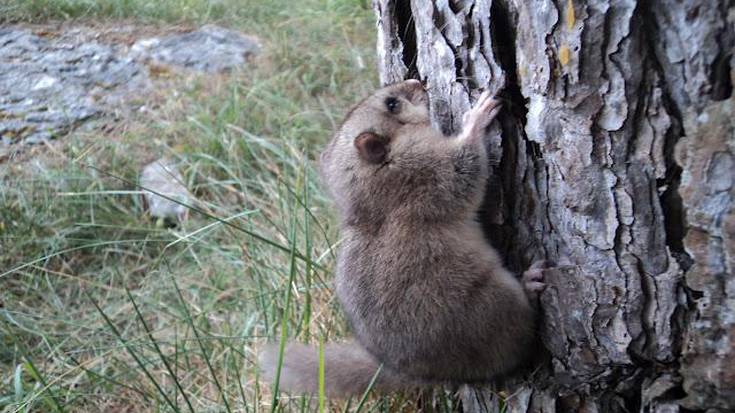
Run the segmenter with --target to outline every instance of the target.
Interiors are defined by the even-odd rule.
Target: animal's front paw
[[[537,300],[540,293],[545,289],[546,285],[544,282],[544,276],[543,271],[551,266],[551,263],[545,260],[537,260],[522,274],[522,280],[524,289],[529,298],[533,301]]]
[[[482,136],[484,130],[496,117],[502,107],[502,103],[487,91],[485,91],[470,110],[463,116],[463,130],[462,135],[464,139],[476,139]]]

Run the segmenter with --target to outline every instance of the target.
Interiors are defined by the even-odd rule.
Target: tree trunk
[[[727,0],[650,1],[560,0],[373,0],[378,19],[378,48],[381,82],[385,84],[412,77],[425,81],[430,95],[433,122],[447,134],[457,131],[463,114],[482,89],[501,91],[508,103],[490,143],[492,177],[481,219],[489,236],[511,268],[519,272],[539,257],[568,264],[546,273],[547,288],[540,298],[543,310],[542,337],[551,359],[525,382],[512,385],[507,402],[509,412],[721,412],[735,410],[735,278],[735,103],[732,98],[735,3]],[[474,389],[462,399],[466,411],[495,411],[498,405],[489,390]]]

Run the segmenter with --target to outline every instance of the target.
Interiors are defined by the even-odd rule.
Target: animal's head
[[[366,164],[379,164],[384,162],[390,150],[391,141],[399,130],[408,125],[429,124],[428,95],[418,80],[411,79],[384,87],[380,89],[354,106],[348,113],[344,121],[322,155],[322,166],[335,162],[340,162],[349,160],[360,161]]]
[[[367,180],[390,161],[404,143],[398,142],[398,136],[409,130],[430,127],[428,103],[428,95],[418,80],[412,79],[390,85],[380,89],[354,106],[349,112],[333,138],[321,155],[321,171],[325,182],[333,193],[338,203],[344,202],[351,198],[353,193],[366,190],[365,186],[370,184]]]

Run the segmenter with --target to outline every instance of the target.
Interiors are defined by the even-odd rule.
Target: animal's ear
[[[370,132],[364,132],[357,136],[354,141],[354,144],[362,158],[371,163],[376,164],[383,163],[388,153],[389,147],[388,148],[389,138]]]

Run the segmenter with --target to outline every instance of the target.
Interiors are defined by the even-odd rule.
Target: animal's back
[[[512,276],[499,265],[497,255],[482,237],[479,227],[475,222],[455,223],[430,227],[396,228],[387,223],[380,233],[366,236],[358,230],[346,230],[338,267],[337,282],[338,294],[359,341],[379,360],[394,369],[419,377],[451,381],[458,378],[479,380],[487,379],[488,370],[501,373],[514,367],[502,365],[506,359],[498,355],[533,339],[532,326],[534,322],[517,310],[518,297],[513,294],[524,295],[523,291],[512,289],[518,282],[506,279]],[[514,326],[504,321],[519,321]],[[501,294],[511,285],[510,292]]]

